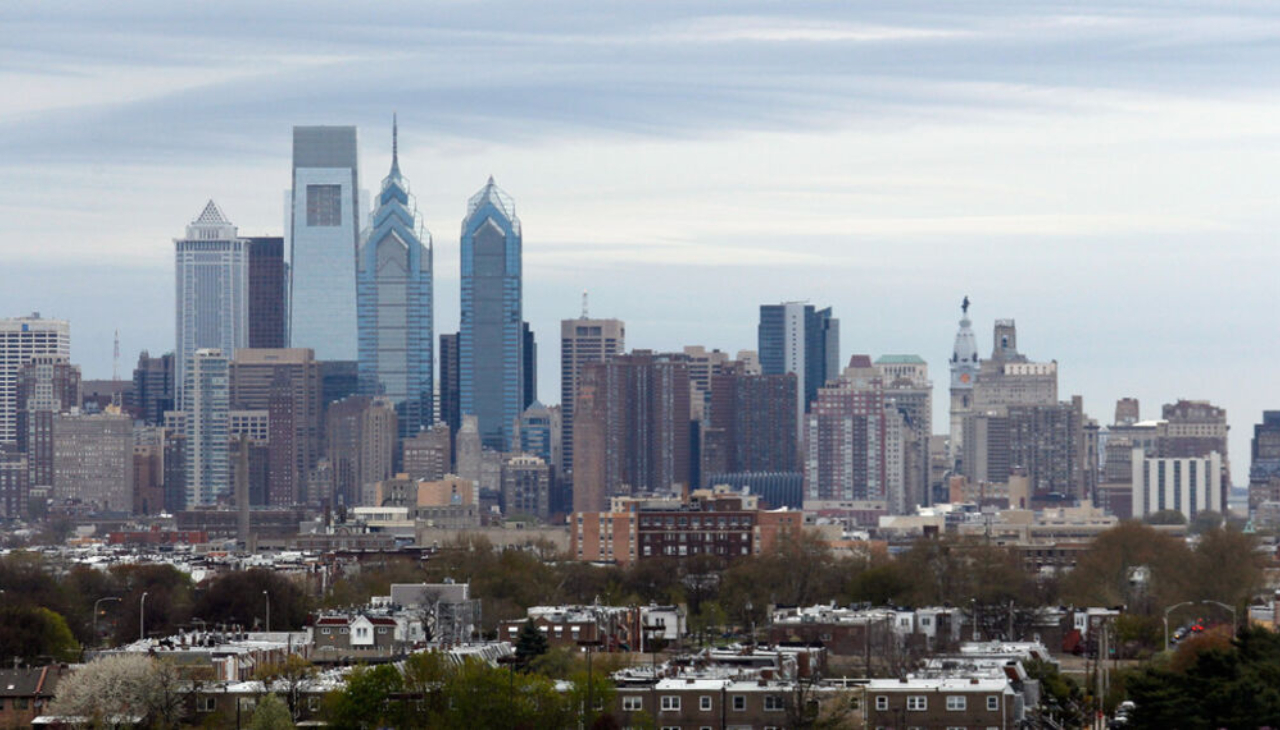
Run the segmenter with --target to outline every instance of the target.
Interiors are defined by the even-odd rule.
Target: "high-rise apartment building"
[[[43,319],[38,312],[28,317],[0,319],[0,444],[16,444],[18,434],[17,411],[17,384],[21,368],[34,357],[40,355],[51,355],[70,358],[69,324],[65,320]]]
[[[414,437],[401,441],[402,465],[401,472],[413,480],[439,481],[447,474],[452,473],[452,433],[447,424],[441,421]]]
[[[30,471],[28,484],[39,486],[52,486],[54,474],[54,420],[60,414],[80,408],[80,368],[69,363],[65,357],[52,355],[37,355],[20,368],[17,387],[18,450],[26,454]]]
[[[758,352],[763,375],[796,374],[799,398],[797,414],[798,438],[803,432],[803,414],[808,412],[817,396],[818,390],[840,374],[839,349],[839,320],[833,317],[831,308],[816,310],[814,306],[797,301],[775,305],[761,305],[758,329]]]
[[[689,404],[690,391],[687,365],[678,359],[645,351],[637,351],[602,362],[589,362],[581,370],[576,399],[575,430],[576,453],[573,480],[573,504],[575,513],[605,510],[612,496],[682,493],[691,487],[691,428]]]
[[[411,437],[434,422],[434,359],[432,238],[421,224],[414,199],[399,168],[397,134],[393,125],[393,153],[390,173],[384,178],[370,228],[364,233],[358,254],[357,279],[359,321],[359,370],[362,395],[385,397],[395,405],[401,438]]]
[[[1011,474],[1017,471],[1028,477],[1032,498],[1065,497],[1071,499],[1090,498],[1089,481],[1085,476],[1087,449],[1082,401],[1078,396],[1069,401],[1048,405],[1009,406],[1003,409],[970,414],[964,418],[962,462],[965,476],[975,482],[1007,483]]]
[[[308,476],[320,457],[323,436],[321,367],[308,348],[246,349],[237,351],[230,365],[230,403],[235,410],[259,410],[269,413],[269,449],[268,504],[280,506],[292,506],[311,498],[305,493]]]
[[[136,368],[133,372],[134,394],[134,404],[137,417],[149,425],[158,426],[163,425],[165,412],[176,409],[178,382],[176,378],[176,359],[173,353],[167,353],[158,357],[151,357],[145,349],[140,354]]]
[[[29,470],[26,456],[11,445],[0,445],[0,515],[7,519],[18,519],[26,516],[29,511],[29,499],[30,493],[28,479]]]
[[[185,238],[174,239],[176,271],[175,328],[176,382],[185,382],[185,371],[195,352],[200,349],[221,349],[225,354],[247,346],[249,316],[248,243],[238,237],[235,227],[211,199],[198,217],[187,226]],[[178,393],[178,408],[184,408],[183,393]]]
[[[625,346],[625,324],[619,319],[589,319],[585,312],[582,318],[561,320],[561,403],[563,468],[567,473],[573,469],[574,447],[573,431],[576,396],[582,370],[587,363],[605,361],[623,353]]]
[[[293,129],[292,189],[289,216],[291,283],[289,300],[290,316],[290,345],[311,349],[321,361],[354,361],[358,360],[356,257],[360,234],[360,219],[357,138],[356,128],[352,126],[300,126]]]
[[[458,333],[442,334],[439,339],[439,372],[440,376],[439,389],[439,418],[448,425],[452,433],[456,433],[462,425],[460,395]]]
[[[1271,410],[1263,412],[1262,422],[1254,425],[1254,433],[1251,444],[1251,461],[1249,477],[1249,502],[1251,510],[1264,501],[1280,501],[1280,411]]]
[[[797,473],[801,468],[795,433],[796,404],[798,396],[795,374],[771,375],[748,375],[743,366],[732,366],[710,377],[710,403],[703,435],[703,475],[731,473]]]
[[[72,501],[91,506],[99,512],[132,514],[133,505],[133,419],[118,412],[114,413],[84,414],[77,411],[57,415],[54,421],[53,478],[53,496],[58,501]]]
[[[185,478],[184,508],[215,504],[219,498],[228,496],[231,488],[231,474],[228,449],[230,436],[229,423],[230,403],[229,360],[220,349],[200,349],[195,351],[186,370],[182,389],[184,406],[180,419],[183,433],[184,455],[181,464]]]
[[[288,348],[288,327],[289,323],[288,290],[289,268],[284,256],[285,245],[283,237],[250,237],[245,239],[248,255],[248,348]]]
[[[843,374],[819,390],[817,398],[805,420],[805,504],[829,502],[868,501],[887,502],[894,487],[888,483],[886,469],[886,430],[889,426],[883,382],[880,374],[866,355],[854,355]]]
[[[390,400],[380,397],[352,396],[329,406],[326,417],[326,454],[333,473],[333,505],[355,506],[362,503],[362,496],[370,485],[389,479],[396,474],[393,465],[397,435],[397,412]]]
[[[512,425],[524,407],[523,383],[524,377],[522,298],[522,231],[512,198],[499,188],[491,177],[485,186],[469,200],[461,237],[461,326],[458,339],[460,407],[462,415],[476,415],[482,444],[499,452],[510,448]]]
[[[885,386],[886,405],[900,414],[905,427],[911,431],[912,437],[909,445],[903,445],[907,452],[903,457],[903,508],[908,509],[918,505],[930,505],[933,497],[929,492],[929,461],[928,446],[932,433],[932,383],[929,379],[927,363],[917,355],[886,355],[877,359],[874,364]]]

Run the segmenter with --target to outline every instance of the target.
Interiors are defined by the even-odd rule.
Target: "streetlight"
[[[517,655],[505,655],[497,658],[497,664],[507,665],[509,669],[509,708],[514,714],[514,669],[516,665],[521,663],[521,658]]]
[[[262,593],[266,602],[266,615],[265,628],[267,633],[270,633],[270,596],[268,590],[263,590]]]
[[[99,605],[105,601],[121,601],[121,597],[104,597],[95,601],[93,612],[93,635],[96,642],[99,638],[97,625],[97,621],[99,613]]]
[[[1165,650],[1168,651],[1170,647],[1169,626],[1169,616],[1172,611],[1184,606],[1196,604],[1211,604],[1216,605],[1230,611],[1232,618],[1232,633],[1235,633],[1237,621],[1237,613],[1235,608],[1227,604],[1211,599],[1204,599],[1197,601],[1187,601],[1176,604],[1165,609],[1164,616]]]
[[[587,692],[587,705],[584,714],[586,720],[585,725],[590,728],[590,719],[594,713],[593,694],[592,653],[594,648],[602,646],[603,642],[599,640],[578,640],[577,643],[580,647],[585,647],[587,654],[588,673]]]
[[[140,602],[140,640],[145,640],[145,603],[148,593],[144,592],[141,597]]]

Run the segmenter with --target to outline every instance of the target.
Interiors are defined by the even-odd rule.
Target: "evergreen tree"
[[[548,639],[537,627],[531,618],[525,622],[518,636],[515,651],[516,655],[524,664],[535,657],[544,654],[548,651]]]

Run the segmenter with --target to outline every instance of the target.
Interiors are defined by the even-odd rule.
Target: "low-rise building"
[[[1005,678],[970,677],[966,678],[927,678],[871,679],[866,682],[865,726],[869,728],[975,728],[1009,730],[1022,727],[1023,711],[1019,696]]]

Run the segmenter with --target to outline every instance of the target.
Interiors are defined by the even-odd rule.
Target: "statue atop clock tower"
[[[959,459],[963,442],[963,417],[973,410],[974,385],[980,366],[976,338],[972,330],[968,310],[970,306],[970,299],[965,295],[962,305],[962,316],[956,336],[950,361],[951,381],[950,391],[951,395],[950,418],[949,451],[952,463]]]

